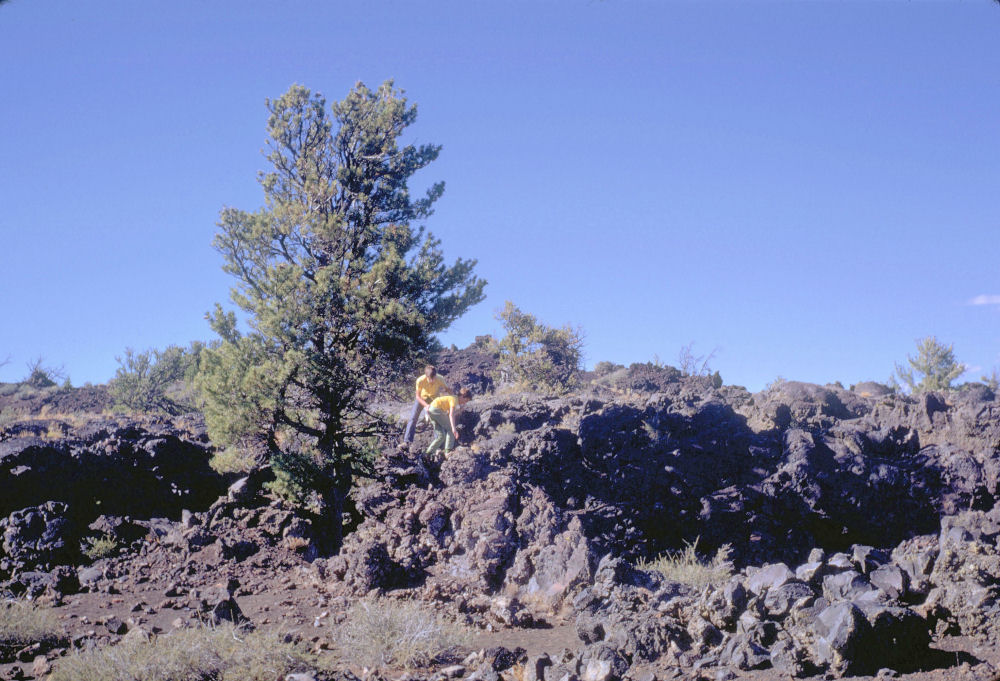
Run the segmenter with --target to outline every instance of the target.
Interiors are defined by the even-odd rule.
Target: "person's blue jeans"
[[[404,443],[408,444],[412,443],[414,438],[416,425],[424,407],[418,400],[414,400],[414,404],[412,413],[404,433]]]

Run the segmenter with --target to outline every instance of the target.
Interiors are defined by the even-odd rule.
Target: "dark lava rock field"
[[[582,388],[561,398],[502,389],[477,396],[461,416],[462,445],[446,458],[423,458],[427,430],[407,452],[386,440],[376,479],[360,481],[353,494],[351,530],[339,551],[327,556],[310,514],[267,496],[255,481],[219,475],[207,464],[214,450],[197,415],[173,418],[99,416],[72,422],[35,416],[0,426],[0,591],[72,609],[74,601],[108,609],[116,597],[125,607],[142,591],[148,605],[118,632],[210,611],[262,625],[277,619],[322,625],[317,608],[333,615],[363,595],[420,600],[475,629],[514,641],[548,630],[567,630],[572,644],[553,651],[525,645],[516,681],[608,681],[620,679],[926,675],[996,678],[996,658],[982,652],[1000,648],[1000,401],[983,385],[911,397],[894,394],[875,383],[844,388],[782,381],[757,394],[653,365],[635,365],[590,378]],[[673,580],[642,561],[695,544],[707,558],[721,551],[723,578],[700,586]],[[470,351],[453,353],[438,364],[450,382],[492,387],[487,359]],[[90,561],[80,549],[87,538],[111,537],[122,550],[116,556]],[[478,679],[515,678],[485,663],[449,674]],[[263,606],[266,595],[300,593]],[[107,646],[118,640],[114,632],[96,634]],[[385,406],[402,417],[409,404]]]

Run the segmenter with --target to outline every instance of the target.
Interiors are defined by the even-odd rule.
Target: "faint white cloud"
[[[969,300],[967,304],[972,305],[1000,305],[1000,295],[980,294]]]

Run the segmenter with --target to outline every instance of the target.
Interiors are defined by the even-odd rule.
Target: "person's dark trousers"
[[[424,407],[418,400],[415,400],[412,414],[407,425],[404,436],[404,443],[409,444],[413,442],[417,422]]]

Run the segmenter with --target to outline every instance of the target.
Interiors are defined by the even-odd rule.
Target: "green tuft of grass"
[[[56,615],[51,608],[39,606],[33,603],[19,600],[0,600],[0,661],[3,661],[19,649],[34,643],[41,643],[47,645],[56,645],[66,642],[66,637]]]
[[[245,632],[231,625],[210,628],[206,627],[176,630],[167,635],[153,637],[148,640],[124,640],[116,645],[74,653],[56,662],[49,681],[221,681],[273,681],[291,673],[315,671],[320,667],[316,658],[288,636],[275,632]]]
[[[732,549],[730,543],[720,547],[713,558],[709,559],[697,552],[698,538],[693,542],[685,542],[685,548],[674,551],[668,551],[651,560],[640,560],[636,566],[642,570],[660,572],[667,580],[699,588],[711,585],[718,586],[728,581],[733,574],[733,565],[731,561]]]
[[[117,540],[108,534],[101,537],[88,537],[84,539],[81,545],[81,553],[92,561],[113,556],[117,554],[119,550],[119,546]]]
[[[414,601],[399,601],[372,599],[364,599],[357,602],[348,612],[345,622],[340,626],[336,642],[340,655],[348,662],[372,669],[391,667],[416,668],[453,659],[461,648],[470,644],[471,634],[468,629],[446,619],[432,610],[425,604]]]

